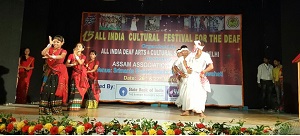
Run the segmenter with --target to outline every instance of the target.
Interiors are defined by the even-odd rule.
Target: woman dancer
[[[91,50],[89,54],[90,59],[87,61],[86,62],[87,72],[88,80],[90,87],[89,87],[87,92],[85,96],[85,102],[86,108],[97,108],[98,106],[99,99],[100,97],[99,93],[101,92],[98,82],[98,74],[97,70],[99,66],[99,62],[100,61],[96,60],[96,55],[97,55],[95,50]]]
[[[28,96],[28,90],[32,73],[34,68],[34,62],[35,58],[31,56],[29,56],[30,52],[30,49],[26,47],[23,53],[25,53],[21,55],[19,59],[18,74],[18,81],[16,95],[16,103],[19,104],[26,104],[28,99],[27,94]]]
[[[44,49],[41,54],[45,57],[48,68],[46,75],[48,77],[41,91],[41,99],[39,105],[39,114],[46,114],[48,115],[55,114],[59,115],[62,114],[62,104],[66,104],[67,103],[68,91],[68,74],[66,66],[63,64],[67,51],[60,47],[64,44],[64,39],[62,36],[58,35],[53,38],[53,41],[51,36],[49,36],[49,43],[45,49]]]
[[[77,43],[76,46],[73,51],[74,51],[73,54],[70,54],[67,59],[66,64],[67,67],[73,67],[71,79],[70,90],[69,101],[68,110],[73,111],[79,111],[82,105],[82,101],[86,92],[89,87],[88,81],[87,78],[87,71],[85,65],[84,67],[84,63],[86,59],[86,57],[82,52],[84,49],[84,45],[81,43]]]

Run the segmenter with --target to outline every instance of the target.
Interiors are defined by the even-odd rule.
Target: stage
[[[179,108],[175,107],[174,105],[170,105],[167,107],[154,107],[149,104],[124,104],[116,103],[110,104],[104,103],[100,103],[99,108],[95,109],[83,109],[79,111],[65,111],[63,112],[69,114],[71,118],[77,119],[81,118],[78,116],[88,115],[89,117],[93,117],[102,122],[108,122],[115,118],[120,120],[127,119],[135,119],[144,118],[156,120],[159,122],[165,122],[170,121],[175,122],[179,121],[186,122],[199,122],[200,117],[192,115],[188,116],[180,116],[181,112]],[[208,123],[209,121],[222,123],[225,122],[229,123],[232,119],[234,124],[240,120],[245,121],[244,126],[248,126],[265,125],[274,126],[276,121],[287,122],[292,122],[298,120],[298,114],[291,114],[275,112],[266,111],[254,109],[244,110],[230,110],[229,108],[207,107],[205,113],[204,123]],[[19,119],[20,117],[24,118],[36,120],[39,115],[38,112],[38,105],[28,105],[13,104],[5,106],[4,105],[0,106],[0,113],[12,113],[15,118]]]

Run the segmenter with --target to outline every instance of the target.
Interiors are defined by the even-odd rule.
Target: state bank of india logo
[[[125,87],[121,87],[119,90],[119,94],[122,96],[126,96],[128,92],[127,88]]]
[[[234,16],[232,16],[227,19],[227,24],[225,24],[229,27],[227,28],[237,28],[239,25],[239,18]]]

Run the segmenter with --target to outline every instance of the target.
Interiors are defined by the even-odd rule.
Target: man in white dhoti
[[[175,77],[174,81],[173,79],[171,81],[175,83],[176,81],[177,85],[177,89],[176,93],[178,97],[179,95],[179,91],[181,83],[182,80],[179,79],[181,79],[179,74],[177,73],[180,71],[176,65],[175,65],[176,63],[182,55],[181,53],[181,49],[178,49],[176,50],[177,58],[174,62],[172,66],[172,68],[173,78]],[[170,93],[171,95],[171,92]]]
[[[181,49],[177,49],[176,54],[177,52],[177,58],[174,62],[172,66],[172,71],[175,76],[176,77],[178,86],[180,85],[180,81],[179,77],[180,77],[178,73],[180,71],[176,65],[179,60],[180,57],[182,56]],[[179,90],[179,87],[178,88]]]
[[[175,102],[175,103],[178,107],[182,107],[182,111],[183,109],[185,112],[185,107],[187,106],[183,105],[183,104],[185,97],[186,93],[187,81],[187,74],[188,76],[187,70],[184,65],[185,61],[185,59],[190,53],[186,45],[182,45],[184,46],[181,46],[181,52],[182,56],[176,61],[174,68],[175,68],[178,75],[178,79],[180,84],[179,85],[179,95]]]
[[[200,115],[200,117],[205,117],[204,113],[205,109],[205,105],[207,97],[207,92],[210,92],[210,86],[208,80],[205,76],[205,73],[213,69],[213,63],[209,54],[201,50],[204,48],[204,44],[199,41],[197,41],[193,42],[195,43],[194,47],[195,53],[190,53],[185,59],[186,63],[183,63],[187,71],[188,75],[186,85],[181,85],[186,87],[183,87],[180,89],[185,89],[185,93],[183,93],[182,108],[185,111],[180,115],[184,116],[188,116],[190,114],[190,110]]]
[[[181,49],[178,49],[176,50],[177,58],[174,62],[172,66],[172,70],[173,74],[177,74],[178,71],[176,70],[175,65],[176,63],[182,55],[181,53]]]

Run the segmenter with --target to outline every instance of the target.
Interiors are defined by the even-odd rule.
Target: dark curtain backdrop
[[[31,56],[35,57],[35,63],[31,80],[28,92],[28,94],[30,102],[35,102],[39,100],[39,95],[40,89],[42,82],[42,73],[43,75],[42,67],[44,63],[44,61],[42,58],[41,53],[42,49],[44,49],[48,43],[47,30],[48,23],[49,5],[49,1],[47,0],[43,1],[31,0],[25,0],[24,15],[23,22],[23,27],[21,43],[21,47],[24,48],[30,48],[31,52],[30,53]]]
[[[24,6],[24,0],[1,0],[0,3],[0,60],[0,104],[14,103],[15,99],[16,91],[16,84],[18,65],[18,59],[22,33],[23,14]]]
[[[279,0],[200,0],[202,1],[190,0],[185,1],[177,0],[146,0],[142,1],[134,0],[120,0],[114,1],[92,0],[79,0],[75,1],[67,0],[46,0],[42,2],[35,0],[25,0],[24,20],[23,27],[27,26],[26,31],[22,35],[22,42],[21,47],[28,46],[25,41],[35,41],[36,43],[32,46],[37,59],[36,66],[42,65],[43,61],[38,53],[48,42],[48,35],[54,35],[59,34],[64,36],[66,40],[64,47],[70,54],[74,46],[80,39],[80,34],[81,18],[82,12],[100,12],[121,13],[170,14],[242,14],[243,26],[242,52],[243,60],[244,105],[250,108],[258,108],[260,103],[257,100],[260,95],[257,87],[256,80],[257,67],[262,61],[263,56],[268,55],[272,58],[277,58],[282,59],[286,72],[285,77],[294,77],[284,81],[291,86],[291,93],[286,93],[291,101],[287,103],[288,112],[297,112],[297,101],[296,88],[297,83],[295,79],[295,72],[296,65],[290,65],[291,59],[297,50],[295,47],[297,38],[289,38],[290,33],[286,29],[293,31],[295,37],[299,20],[296,16],[297,7],[300,3],[296,0],[283,2]],[[33,94],[38,93],[41,81],[39,77],[41,70],[37,67],[34,72],[35,77],[32,81],[32,90]],[[38,100],[38,95],[34,95],[32,100]],[[281,37],[286,39],[281,42]],[[288,7],[294,7],[292,10]]]
[[[295,14],[296,15],[300,14],[299,5],[300,7],[299,1],[293,0],[289,0],[291,1],[282,1],[281,4],[281,24],[282,56],[283,65],[284,67],[283,72],[284,76],[285,102],[285,111],[289,113],[296,113],[299,111],[298,107],[299,103],[298,92],[297,80],[300,80],[297,76],[297,64],[295,64],[291,63],[294,58],[300,53],[299,43],[298,39],[300,28],[296,26],[298,26],[300,22],[300,18],[295,18]]]

